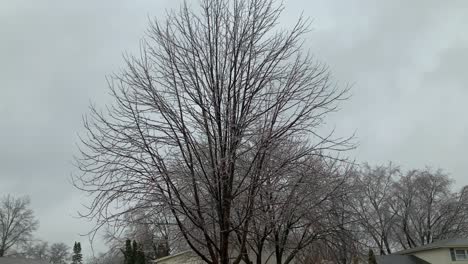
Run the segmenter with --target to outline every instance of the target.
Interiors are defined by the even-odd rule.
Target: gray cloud
[[[282,22],[286,26],[291,24],[301,12],[314,19],[313,30],[308,37],[307,45],[318,59],[329,64],[340,84],[353,83],[353,98],[344,104],[341,112],[335,114],[330,121],[343,136],[356,131],[360,147],[349,155],[360,161],[375,163],[394,161],[406,168],[421,167],[427,165],[444,168],[461,184],[468,184],[465,174],[468,170],[464,151],[468,146],[468,121],[465,115],[468,109],[468,77],[464,67],[468,58],[468,36],[466,32],[468,1],[443,1],[322,1],[288,0]],[[45,240],[71,242],[81,239],[77,234],[89,229],[92,224],[73,218],[84,197],[69,184],[69,175],[75,170],[71,164],[78,133],[82,131],[81,116],[87,112],[90,100],[102,104],[109,100],[106,88],[105,76],[119,70],[123,65],[121,54],[126,51],[134,53],[138,50],[138,43],[147,26],[148,16],[163,17],[165,8],[176,7],[181,1],[80,1],[68,2],[56,0],[41,1],[11,0],[0,2],[0,193],[27,194],[31,196],[36,213],[42,224],[37,235]]]

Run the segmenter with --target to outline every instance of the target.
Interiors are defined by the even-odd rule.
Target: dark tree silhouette
[[[82,259],[81,246],[80,242],[75,242],[73,247],[72,264],[80,264],[82,263]]]
[[[24,245],[32,239],[32,233],[38,228],[38,222],[35,218],[33,212],[29,207],[30,205],[30,201],[29,197],[24,197],[16,198],[10,195],[0,198],[0,257],[1,257],[7,254],[9,249],[15,246],[19,246]]]
[[[128,68],[108,81],[115,102],[103,112],[94,107],[85,122],[88,135],[83,137],[81,154],[76,163],[83,173],[73,178],[77,187],[92,194],[94,199],[85,215],[98,221],[97,228],[110,223],[117,224],[125,215],[142,206],[168,212],[169,218],[191,249],[204,261],[211,264],[238,264],[245,255],[252,232],[252,223],[260,193],[268,178],[262,173],[271,162],[271,155],[294,141],[303,146],[299,151],[291,151],[283,162],[287,165],[298,163],[306,156],[326,157],[332,151],[348,149],[348,139],[334,139],[333,132],[323,133],[322,126],[327,115],[337,109],[338,103],[346,98],[347,89],[340,89],[330,81],[330,74],[326,66],[315,62],[308,53],[302,51],[302,35],[308,31],[307,21],[301,18],[289,31],[276,29],[283,6],[275,6],[274,0],[202,0],[200,6],[192,9],[186,4],[177,12],[170,13],[165,22],[154,21],[143,42],[140,56],[126,58]],[[303,201],[282,199],[291,205]],[[289,181],[286,175],[280,182]],[[304,248],[300,245],[291,252]]]
[[[377,264],[376,258],[372,249],[369,249],[368,258],[368,263],[371,264]]]

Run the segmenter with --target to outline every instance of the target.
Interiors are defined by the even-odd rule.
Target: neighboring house
[[[430,264],[430,262],[427,262],[415,256],[409,255],[395,255],[391,254],[393,255],[377,256],[376,257],[377,263],[380,264]]]
[[[153,263],[158,264],[200,264],[205,263],[205,262],[201,260],[201,258],[192,251],[186,251],[180,253],[168,256],[154,260]],[[268,264],[276,264],[276,260],[273,254],[265,254],[262,256],[263,262],[263,263]],[[251,255],[253,256],[250,256],[251,260],[255,263],[255,256]],[[292,261],[291,264],[294,264],[294,261]],[[241,263],[245,263],[242,260]]]
[[[203,263],[203,262],[194,252],[190,251],[186,251],[180,253],[164,257],[154,260],[153,264],[154,263],[161,264],[181,264],[179,263],[196,264]]]
[[[468,263],[468,239],[448,239],[434,242],[434,243],[397,252],[393,254],[384,256],[377,256],[377,263],[380,264],[457,264]]]
[[[400,251],[390,255],[380,256],[376,257],[378,264],[461,264],[465,263],[468,264],[468,239],[446,239],[422,246]],[[186,251],[181,253],[158,259],[153,262],[156,264],[199,264],[204,263],[196,254],[191,251]],[[266,262],[266,264],[276,263],[274,257],[270,256]],[[0,260],[0,264],[3,264]]]
[[[8,257],[0,257],[0,264],[48,264],[48,262],[40,260],[28,259],[24,258]]]

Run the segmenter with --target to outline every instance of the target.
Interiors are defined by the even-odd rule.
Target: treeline
[[[347,264],[360,259],[365,259],[370,248],[382,255],[430,243],[442,239],[468,236],[468,189],[456,185],[454,179],[440,169],[435,170],[431,168],[403,170],[391,163],[379,166],[364,164],[360,166],[339,166],[315,161],[306,166],[303,159],[302,165],[275,169],[273,161],[269,168],[287,178],[290,184],[269,182],[257,204],[258,210],[253,217],[248,249],[255,256],[256,250],[271,251],[289,256],[286,251],[291,248],[302,248],[294,257],[297,261],[305,263],[318,263],[324,260],[331,260],[337,263]],[[151,207],[139,207],[125,215],[123,236],[118,237],[116,233],[108,232],[106,238],[111,249],[108,253],[87,259],[84,263],[110,263],[141,264],[189,248],[169,214]],[[6,234],[3,238],[4,255],[45,260],[54,264],[83,263],[80,243],[75,243],[71,254],[69,245],[35,240],[32,235],[38,225],[29,206],[29,198],[6,196],[1,199],[0,216],[0,230]],[[15,222],[6,222],[14,211],[20,215]],[[8,229],[8,223],[12,226],[33,226],[28,229]],[[298,235],[309,240],[298,240]],[[284,148],[281,154],[288,154]],[[124,238],[131,237],[133,241]]]
[[[337,263],[351,263],[356,258],[365,259],[369,248],[381,255],[390,254],[397,251],[431,243],[442,239],[464,237],[468,236],[468,195],[466,187],[460,188],[449,175],[440,170],[434,170],[429,168],[419,169],[413,169],[405,171],[390,163],[382,166],[372,166],[365,164],[356,168],[349,174],[347,184],[348,192],[336,201],[336,211],[332,213],[336,221],[336,229],[326,238],[311,245],[312,250],[303,256],[307,261],[322,259],[332,259]]]
[[[380,254],[389,254],[396,250],[410,248],[430,243],[436,240],[464,236],[468,235],[468,194],[465,187],[458,190],[454,185],[454,180],[441,170],[433,170],[429,168],[404,171],[390,164],[385,166],[372,167],[365,165],[360,169],[355,183],[357,190],[349,205],[352,215],[358,222],[363,231],[367,234],[369,241],[379,250]]]
[[[70,253],[70,248],[67,244],[60,242],[49,245],[47,241],[34,240],[27,243],[21,246],[16,248],[9,251],[8,256],[12,257],[32,259],[38,260],[42,260],[52,264],[80,264],[84,263],[83,258],[81,251],[81,243],[76,241]]]
[[[0,257],[7,256],[43,260],[53,264],[64,264],[68,263],[77,264],[82,264],[81,243],[75,242],[72,253],[70,253],[70,247],[66,244],[61,242],[50,244],[48,242],[40,240],[34,237],[34,233],[39,226],[39,222],[34,215],[33,211],[30,207],[30,198],[27,196],[17,197],[10,195],[6,195],[0,198]]]
[[[297,234],[305,236],[311,240],[303,242],[304,246],[294,258],[300,263],[320,263],[325,260],[343,264],[356,263],[367,258],[369,249],[373,249],[377,254],[383,255],[433,242],[437,240],[464,236],[468,235],[468,195],[465,188],[457,188],[452,178],[441,170],[435,170],[428,168],[405,171],[390,163],[386,165],[372,166],[365,164],[349,168],[340,174],[325,174],[317,169],[301,182],[302,187],[296,186],[291,190],[284,189],[264,194],[279,205],[275,209],[271,202],[264,202],[264,214],[257,213],[252,223],[249,251],[255,256],[258,249],[276,253],[299,247]],[[140,217],[129,217],[125,236],[131,236],[142,242],[137,246],[145,255],[147,261],[189,248],[181,237],[181,233],[170,226],[175,224],[169,222],[170,216],[165,215],[166,222],[162,221],[162,215],[142,214],[140,209]],[[112,237],[110,245],[119,250],[102,257],[102,263],[111,263],[111,259],[124,263],[126,254],[121,254],[122,238]],[[252,263],[262,263],[261,257],[259,262],[251,259]],[[282,201],[287,196],[289,203]]]
[[[109,251],[105,253],[101,253],[96,256],[91,257],[87,260],[86,264],[143,264],[152,263],[151,261],[155,259],[163,257],[169,255],[169,251],[159,252],[158,247],[154,244],[148,244],[148,241],[138,242],[135,240],[126,239],[123,246],[121,244],[121,240],[117,240],[113,241],[113,246]],[[160,250],[162,249],[160,244],[159,249]]]
[[[75,242],[72,248],[63,242],[51,243],[35,238],[34,233],[39,226],[39,222],[36,218],[32,209],[29,196],[16,197],[12,195],[6,195],[0,198],[0,257],[4,256],[22,258],[41,260],[54,264],[108,263],[117,264],[115,263],[134,264],[147,263],[146,259],[155,259],[169,254],[167,239],[156,238],[157,234],[155,229],[162,230],[162,225],[151,222],[152,218],[145,215],[138,216],[140,220],[136,219],[137,214],[129,215],[128,222],[125,234],[138,240],[139,242],[127,240],[123,242],[115,239],[111,241],[117,250],[95,257],[91,256],[84,261],[80,242]],[[121,244],[125,244],[124,248]]]
[[[151,208],[146,208],[135,211],[131,214],[125,215],[124,221],[118,230],[111,229],[107,229],[103,238],[109,247],[108,251],[89,258],[87,263],[94,264],[113,264],[117,263],[130,264],[150,263],[150,261],[167,256],[172,252],[176,252],[182,250],[176,245],[181,243],[180,239],[174,236],[170,238],[168,237],[178,233],[173,230],[169,231],[171,225],[164,216],[164,214],[154,213]]]

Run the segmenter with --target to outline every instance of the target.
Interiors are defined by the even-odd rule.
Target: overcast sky
[[[313,30],[308,36],[306,45],[319,60],[328,64],[340,84],[353,84],[352,97],[329,121],[341,136],[356,132],[357,150],[348,154],[357,161],[378,164],[392,161],[404,168],[441,167],[455,179],[458,185],[468,184],[468,162],[466,153],[468,149],[468,30],[468,1],[404,1],[365,0],[361,1],[339,1],[285,0],[286,9],[281,20],[284,26],[290,25],[301,12],[314,19]],[[87,113],[90,100],[102,106],[108,99],[105,77],[123,67],[122,53],[135,53],[148,23],[148,17],[164,18],[164,10],[178,6],[181,1],[143,0],[68,1],[58,0],[0,0],[0,194],[29,195],[40,224],[36,237],[52,242],[64,242],[70,245],[77,239],[87,244],[86,239],[78,235],[90,229],[91,223],[75,218],[85,197],[70,185],[70,175],[75,171],[71,163],[76,152],[77,135],[83,131],[81,117]],[[98,243],[98,251],[104,247]]]

